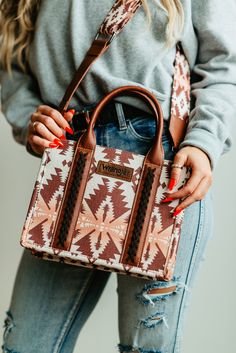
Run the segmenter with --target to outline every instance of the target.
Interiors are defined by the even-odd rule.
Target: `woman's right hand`
[[[28,127],[28,131],[27,140],[31,147],[34,152],[40,155],[42,155],[46,147],[54,148],[63,145],[61,141],[66,139],[64,133],[66,131],[71,134],[73,134],[73,131],[68,123],[72,118],[75,112],[74,110],[70,110],[65,113],[64,116],[57,110],[50,107],[46,105],[40,105],[35,112],[31,115],[30,122]]]

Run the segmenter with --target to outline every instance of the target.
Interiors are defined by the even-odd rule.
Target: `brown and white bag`
[[[62,146],[55,149],[47,148],[44,153],[32,196],[20,241],[22,246],[31,250],[33,254],[45,259],[53,260],[81,266],[94,267],[104,270],[117,272],[152,279],[170,280],[173,275],[184,212],[173,218],[171,213],[181,200],[176,200],[167,204],[160,201],[165,198],[169,181],[172,161],[164,159],[162,143],[163,117],[159,102],[149,90],[136,86],[124,86],[111,91],[99,102],[94,110],[87,130],[78,141],[64,141]],[[135,96],[144,101],[152,111],[157,123],[157,128],[154,144],[146,156],[118,149],[97,145],[94,130],[95,124],[105,106],[119,95]],[[119,33],[141,4],[141,1],[130,0],[123,6],[119,0],[114,4],[99,30],[90,49],[69,86],[58,109],[61,113],[65,112],[76,89],[94,61],[107,50],[115,34]],[[189,67],[187,61],[179,47],[177,47],[173,87],[170,130],[176,147],[184,135],[188,119],[189,109]],[[189,172],[184,166],[179,183],[175,186],[176,190],[183,186],[189,176]]]

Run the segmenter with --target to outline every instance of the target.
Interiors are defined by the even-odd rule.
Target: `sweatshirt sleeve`
[[[231,133],[236,116],[236,41],[235,37],[236,21],[236,4],[235,0],[228,0],[224,1],[218,0],[192,0],[192,12],[194,28],[198,39],[198,54],[196,62],[193,69],[192,94],[193,105],[191,109],[189,123],[184,141],[180,144],[179,148],[189,145],[195,146],[206,152],[211,162],[212,169],[214,169],[220,156],[231,149],[232,139]]]
[[[21,71],[17,65],[13,65],[12,76],[11,76],[5,71],[1,69],[0,73],[1,95],[1,108],[4,115],[6,119],[12,127],[13,136],[16,141],[21,144],[26,145],[27,141],[26,142],[29,121],[31,115],[36,109],[39,105],[43,104],[40,94],[38,86],[36,80],[29,74],[25,74]]]

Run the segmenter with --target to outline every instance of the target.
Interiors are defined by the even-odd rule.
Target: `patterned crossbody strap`
[[[110,35],[114,35],[120,33],[123,28],[129,21],[133,16],[138,9],[142,4],[142,1],[138,0],[128,0],[123,4],[122,0],[119,0],[115,2],[115,3],[108,14],[107,15],[102,24],[99,30],[99,33],[104,34]]]
[[[171,102],[171,114],[169,126],[169,130],[173,140],[174,146],[177,148],[180,143],[183,139],[186,131],[189,119],[190,111],[190,92],[191,88],[190,81],[190,66],[188,61],[183,51],[182,47],[179,42],[176,47],[176,52],[174,68],[174,73],[172,89]]]
[[[109,12],[102,23],[91,45],[68,87],[62,99],[58,109],[62,114],[66,111],[75,92],[86,74],[92,65],[109,47],[114,37],[120,33],[124,27],[132,18],[138,9],[142,4],[142,0],[127,0],[123,4],[123,0],[116,0]],[[175,148],[177,147],[183,138],[187,126],[190,108],[190,68],[185,56],[182,51],[181,46],[177,45],[175,61],[175,71],[173,81],[173,86],[171,106],[170,132],[172,136]]]

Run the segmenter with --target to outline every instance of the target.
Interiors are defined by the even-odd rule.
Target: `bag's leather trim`
[[[89,172],[91,165],[94,150],[78,148],[78,143],[74,154],[70,170],[65,187],[63,198],[61,202],[60,208],[58,211],[58,216],[55,225],[54,232],[54,236],[51,243],[53,248],[68,250],[70,246],[74,231],[76,221],[78,217],[78,213],[81,206],[82,199],[86,185]],[[64,244],[61,244],[58,240],[60,236],[60,232],[63,221],[63,218],[65,214],[65,208],[70,197],[71,187],[73,178],[75,174],[75,169],[81,152],[82,153],[86,154],[86,161],[84,166],[83,171],[81,182],[76,199],[72,201],[74,201],[73,213],[71,216],[70,226],[67,230],[67,234],[64,240]]]
[[[155,170],[151,168],[146,168],[144,177],[144,181],[139,203],[132,231],[131,239],[130,244],[128,250],[128,262],[130,259],[131,263],[134,263],[134,259],[136,256],[137,250],[139,245],[145,219],[147,216],[147,208],[150,196],[151,196],[152,185],[154,180],[154,172]]]
[[[151,215],[155,199],[161,173],[162,166],[155,166],[151,165],[145,161],[142,175],[140,179],[140,184],[137,190],[132,212],[130,219],[131,219],[127,232],[126,239],[123,249],[120,262],[128,264],[135,266],[139,264],[141,260],[144,245]],[[138,216],[138,212],[140,205],[142,201],[142,193],[143,191],[147,173],[150,168],[154,174],[154,178],[152,182],[152,186],[150,190],[150,195],[148,196],[148,200],[146,208],[145,215],[141,230],[137,247],[136,251],[133,257],[130,257],[130,249],[132,241],[133,236],[135,237],[134,233],[135,229],[135,223]]]
[[[89,149],[94,149],[96,145],[96,138],[94,132],[94,127],[99,116],[101,112],[108,103],[113,99],[119,95],[125,94],[128,95],[135,95],[139,97],[143,100],[148,104],[152,111],[157,123],[157,128],[155,137],[153,145],[147,155],[147,161],[151,164],[158,165],[162,165],[164,154],[163,150],[162,141],[163,126],[164,124],[163,119],[163,115],[161,107],[158,101],[154,95],[148,90],[144,88],[136,86],[125,86],[119,87],[113,90],[106,95],[98,104],[94,110],[87,130],[81,137],[80,142],[81,147]]]
[[[74,212],[76,207],[76,203],[78,195],[81,185],[82,178],[84,173],[84,169],[86,164],[87,153],[81,152],[81,150],[79,153],[79,157],[76,162],[75,165],[73,177],[71,181],[71,184],[68,197],[66,198],[66,202],[63,207],[64,209],[63,217],[61,222],[57,240],[57,245],[60,247],[64,248],[64,244],[67,238],[68,233]]]

